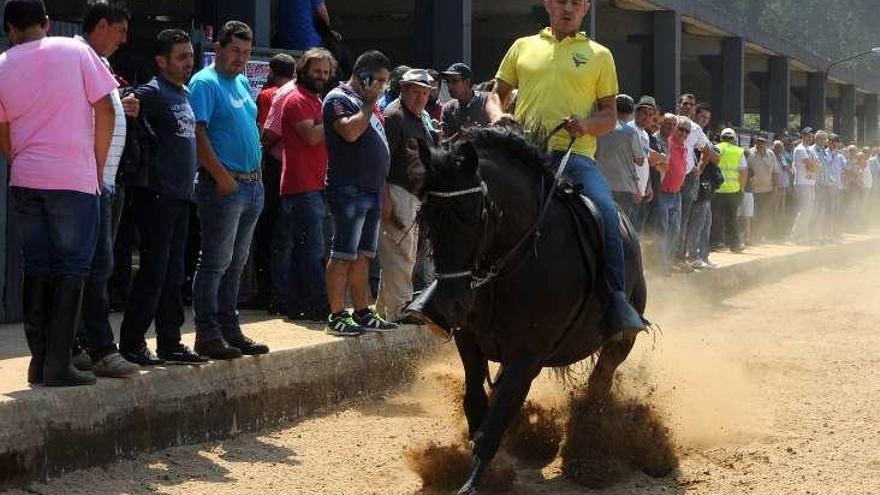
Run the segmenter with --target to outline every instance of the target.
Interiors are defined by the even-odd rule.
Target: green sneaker
[[[360,315],[356,312],[353,317],[353,320],[362,327],[364,332],[373,332],[382,333],[397,329],[398,325],[395,323],[389,322],[380,317],[375,311],[370,309],[371,310],[366,310]]]
[[[336,314],[331,314],[328,318],[325,330],[325,334],[342,337],[356,337],[361,335],[364,333],[364,329],[359,325],[355,321],[347,311]]]

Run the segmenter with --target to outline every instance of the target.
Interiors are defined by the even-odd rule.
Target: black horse
[[[465,372],[466,386],[464,404],[474,456],[470,477],[458,494],[474,494],[480,478],[498,450],[505,429],[522,407],[533,380],[544,367],[563,367],[600,353],[589,379],[589,393],[601,399],[610,396],[614,371],[630,353],[635,337],[605,342],[603,307],[608,292],[601,273],[601,224],[579,213],[580,194],[556,188],[548,154],[517,130],[490,128],[469,131],[464,141],[445,149],[420,148],[422,165],[420,227],[426,230],[432,246],[438,281],[411,305],[412,313],[452,332]],[[647,299],[638,243],[623,216],[628,294],[635,309],[642,315]],[[489,361],[502,363],[494,384],[491,404],[485,390]]]

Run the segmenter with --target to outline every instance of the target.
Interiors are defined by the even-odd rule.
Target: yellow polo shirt
[[[549,27],[538,34],[516,40],[505,56],[496,75],[501,80],[518,89],[515,118],[528,129],[542,128],[548,132],[572,115],[582,118],[588,117],[594,112],[597,99],[618,95],[618,79],[612,54],[607,48],[591,40],[582,32],[558,41]],[[591,135],[584,135],[575,142],[573,152],[593,158],[596,148],[596,137]],[[552,150],[567,150],[570,138],[567,132],[562,131],[551,137],[550,146]]]

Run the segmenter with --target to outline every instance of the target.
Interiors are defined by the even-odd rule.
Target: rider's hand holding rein
[[[578,138],[585,135],[601,136],[610,132],[615,128],[617,121],[616,96],[610,96],[598,100],[596,106],[597,110],[590,118],[580,118],[576,116],[571,116],[565,123],[564,127],[573,137]]]

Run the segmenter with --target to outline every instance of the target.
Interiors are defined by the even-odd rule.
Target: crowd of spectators
[[[501,118],[547,117],[535,102],[552,97],[518,71],[521,56],[542,52],[561,24],[513,44],[493,81],[478,84],[469,65],[457,62],[443,70],[397,66],[379,51],[364,52],[352,65],[351,76],[336,84],[339,62],[315,31],[287,41],[303,51],[296,60],[284,52],[272,58],[268,85],[254,98],[243,72],[253,50],[254,36],[247,24],[229,20],[217,33],[214,63],[197,71],[193,45],[187,32],[166,28],[155,37],[155,78],[136,86],[114,76],[108,59],[127,38],[130,16],[124,8],[105,2],[91,3],[78,39],[48,37],[48,18],[42,0],[8,0],[3,19],[13,47],[0,56],[0,148],[11,163],[11,199],[23,227],[25,333],[32,356],[27,381],[51,386],[93,384],[96,376],[123,377],[159,363],[193,365],[268,353],[269,347],[244,335],[239,316],[240,281],[251,256],[260,296],[252,306],[293,321],[320,321],[328,334],[343,337],[391,331],[410,320],[403,307],[434,278],[429,249],[415,222],[420,203],[411,171],[420,167],[419,148],[456,141],[467,128],[490,125]],[[555,116],[575,138],[565,174],[596,202],[605,217],[607,275],[618,329],[639,330],[645,325],[623,294],[622,246],[615,213],[619,207],[643,240],[650,240],[656,268],[665,274],[714,268],[709,253],[724,247],[738,253],[750,245],[775,240],[809,243],[836,242],[844,231],[863,228],[869,203],[880,197],[879,151],[843,145],[841,137],[804,127],[799,140],[757,134],[748,147],[733,128],[713,132],[711,109],[689,93],[681,96],[673,113],[660,108],[653,97],[617,95],[616,71],[609,50],[577,34],[571,43],[559,43],[580,68],[577,49],[590,49],[598,56],[582,76],[597,100],[580,102],[572,84],[557,84],[559,107],[598,108],[597,116],[576,120],[574,111]],[[108,290],[120,222],[129,223],[137,235],[138,269],[127,295],[117,347],[109,316],[112,304]],[[191,285],[196,344],[192,350],[181,342],[189,258],[196,259]],[[308,18],[329,30],[329,15],[322,1],[303,2]],[[551,137],[552,160],[559,164],[570,139],[561,135]],[[34,87],[33,75],[56,71],[66,74]],[[148,347],[145,337],[152,325],[157,335],[156,353]]]

